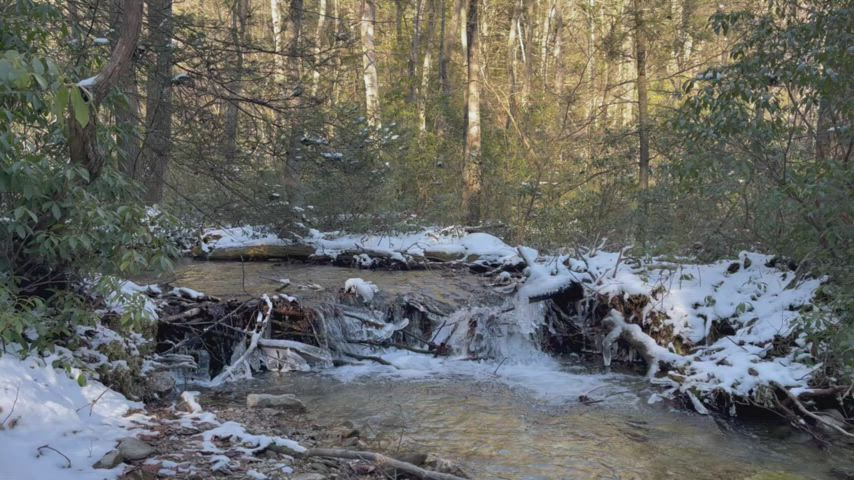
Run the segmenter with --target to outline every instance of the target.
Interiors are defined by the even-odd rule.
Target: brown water
[[[209,392],[203,402],[242,405],[248,392],[295,393],[308,405],[311,422],[334,427],[350,421],[360,429],[370,448],[385,452],[408,451],[430,452],[461,463],[476,479],[740,479],[763,480],[841,478],[839,471],[854,472],[854,460],[848,450],[821,451],[800,434],[780,438],[771,427],[720,422],[687,411],[673,410],[662,403],[646,404],[652,391],[643,378],[595,374],[576,366],[497,366],[487,365],[425,359],[424,368],[434,368],[433,374],[414,374],[410,363],[399,369],[378,366],[348,367],[323,373],[266,375],[219,392]],[[181,266],[174,283],[223,297],[259,294],[272,291],[278,284],[273,279],[289,278],[293,284],[285,293],[320,298],[341,287],[347,278],[358,276],[376,283],[385,292],[400,293],[422,288],[452,304],[461,305],[477,301],[475,293],[484,291],[483,280],[460,272],[434,271],[406,272],[370,272],[320,266],[191,262]],[[588,406],[578,403],[578,392],[587,392],[594,385],[599,385],[591,397],[608,397],[606,402]],[[297,284],[319,283],[325,290],[299,290]],[[395,358],[394,363],[419,362],[423,356]]]
[[[175,278],[158,279],[168,281],[177,286],[192,288],[213,296],[224,298],[236,297],[240,298],[255,297],[265,293],[275,293],[282,284],[277,280],[290,279],[290,286],[280,291],[308,301],[322,301],[331,298],[342,288],[347,279],[356,277],[375,283],[384,295],[391,296],[418,291],[447,304],[459,307],[472,303],[481,303],[488,292],[484,279],[459,270],[439,269],[432,270],[398,271],[364,270],[358,269],[310,265],[298,263],[258,262],[205,262],[185,260],[177,265]]]

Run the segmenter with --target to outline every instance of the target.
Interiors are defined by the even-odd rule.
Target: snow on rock
[[[1,477],[19,480],[56,479],[87,479],[98,480],[117,477],[123,471],[121,467],[108,470],[97,470],[92,467],[105,453],[114,448],[120,438],[132,436],[132,421],[145,419],[140,415],[125,416],[131,408],[142,408],[141,404],[130,401],[94,380],[81,387],[77,380],[81,372],[73,368],[69,371],[51,366],[57,357],[38,358],[33,356],[21,358],[12,352],[0,356],[0,420],[4,422],[0,434],[0,464],[3,472]]]
[[[379,292],[379,288],[370,281],[366,281],[360,278],[351,278],[347,280],[346,279],[344,289],[346,293],[357,294],[362,298],[365,303],[371,303],[375,294]]]
[[[230,440],[237,446],[233,448],[247,456],[251,456],[272,446],[280,447],[292,452],[299,453],[305,452],[306,449],[293,440],[280,437],[273,437],[266,435],[255,435],[247,432],[243,426],[233,421],[228,421],[202,433],[203,440],[202,451],[208,453],[222,453],[222,449],[216,446],[213,439]]]

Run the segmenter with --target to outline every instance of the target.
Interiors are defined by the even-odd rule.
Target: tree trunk
[[[468,0],[467,27],[467,72],[468,76],[464,161],[464,179],[463,208],[466,224],[475,225],[479,223],[481,219],[482,169],[481,144],[480,99],[481,88],[479,46],[478,0]]]
[[[419,131],[422,133],[426,132],[427,122],[426,106],[430,82],[430,73],[432,65],[432,54],[431,43],[435,32],[436,0],[429,0],[428,21],[428,25],[425,43],[426,47],[423,60],[419,92],[417,92],[417,101],[419,121]]]
[[[155,203],[162,201],[164,185],[164,178],[171,152],[171,132],[172,110],[171,94],[172,64],[172,0],[148,0],[147,21],[149,28],[149,44],[155,55],[155,63],[149,71],[147,84],[146,115],[147,132],[143,146],[143,161],[146,171],[146,202]]]
[[[371,127],[380,128],[381,126],[377,64],[377,58],[374,41],[374,27],[376,20],[376,9],[375,0],[361,0],[361,18],[360,27],[363,56],[363,76],[365,89],[366,109],[368,122]]]
[[[83,166],[89,174],[89,182],[94,182],[99,176],[105,160],[98,148],[96,133],[97,109],[101,102],[119,81],[131,65],[133,56],[136,50],[142,23],[143,0],[124,0],[121,12],[121,19],[117,21],[123,25],[106,67],[95,77],[95,84],[91,89],[89,116],[86,125],[80,125],[69,106],[68,127],[68,143],[71,162]]]
[[[558,0],[556,4],[555,21],[555,29],[554,48],[553,52],[555,73],[554,78],[554,89],[555,93],[558,97],[562,97],[565,80],[565,65],[562,52],[563,40],[563,29],[564,25],[562,0]]]
[[[531,16],[531,4],[526,5],[520,0],[520,15],[517,16],[517,37],[519,41],[521,58],[524,69],[524,74],[522,77],[521,88],[518,95],[518,104],[523,108],[527,107],[533,73],[532,44],[533,38],[531,26],[528,23]]]
[[[281,7],[280,0],[271,0],[270,6],[271,10],[272,28],[274,52],[273,62],[274,64],[274,79],[281,83],[284,71],[282,57],[283,52],[282,35],[282,26]]]
[[[649,144],[648,105],[646,67],[647,43],[645,28],[644,10],[645,0],[634,0],[635,30],[635,47],[637,74],[636,89],[637,89],[638,109],[637,124],[639,143],[639,168],[640,200],[640,216],[638,224],[638,238],[644,251],[646,250],[647,242],[647,223],[649,216],[649,200],[647,196],[647,191],[649,187],[649,165],[650,159]]]
[[[139,96],[136,71],[132,59],[130,64],[123,72],[118,81],[118,87],[126,97],[127,103],[119,101],[115,108],[115,121],[118,131],[116,141],[123,163],[123,170],[130,178],[139,179],[138,165],[140,160],[139,123]],[[111,15],[111,41],[113,45],[117,44],[124,29],[125,2],[121,0],[113,0]]]
[[[647,43],[646,41],[644,13],[644,0],[634,0],[636,54],[637,76],[638,118],[639,153],[640,185],[644,191],[649,187],[649,148],[648,103],[646,68]]]
[[[443,96],[447,96],[451,94],[451,89],[449,75],[449,63],[448,52],[451,42],[447,41],[453,39],[453,35],[448,40],[446,21],[447,21],[446,4],[446,0],[441,0],[441,12],[439,58],[439,79]]]
[[[467,3],[470,3],[470,0],[457,0],[457,14],[458,30],[460,37],[461,52],[463,52],[463,57],[466,62],[467,60],[468,44],[468,35],[467,31],[468,25],[466,9],[467,7]]]
[[[512,119],[516,114],[518,108],[517,103],[517,97],[519,96],[517,76],[517,52],[518,48],[517,33],[517,26],[519,17],[521,10],[519,1],[514,1],[511,11],[510,28],[509,26],[507,45],[507,69],[509,85],[508,117],[504,128],[509,128],[511,124]]]
[[[587,59],[587,64],[586,71],[589,100],[587,115],[588,122],[592,125],[596,110],[596,90],[595,86],[597,65],[595,44],[596,44],[596,29],[595,13],[597,6],[596,0],[588,0],[587,11],[588,30]],[[588,126],[588,131],[590,130],[590,126]]]
[[[313,61],[315,66],[313,73],[312,96],[317,97],[319,89],[320,78],[319,57],[322,50],[324,34],[325,21],[327,13],[327,0],[319,0],[318,9],[318,14],[317,27],[315,36],[314,55]]]
[[[243,93],[242,82],[244,63],[244,56],[243,52],[247,22],[248,8],[248,0],[234,0],[232,11],[232,24],[231,33],[234,51],[234,67],[233,80],[228,88],[230,97],[236,98],[227,102],[225,115],[223,155],[227,163],[232,163],[237,155],[237,144],[239,113],[238,102],[237,98]]]
[[[407,100],[409,103],[416,101],[418,84],[416,80],[417,78],[417,66],[420,56],[421,28],[421,24],[424,6],[424,0],[416,0],[416,8],[414,22],[414,29],[408,64],[409,82],[409,90]]]
[[[289,123],[289,141],[287,150],[286,183],[288,200],[292,206],[300,205],[302,201],[301,177],[303,157],[301,139],[303,135],[303,100],[302,69],[302,32],[304,7],[303,0],[290,0],[285,35],[286,46],[288,50],[287,67]]]

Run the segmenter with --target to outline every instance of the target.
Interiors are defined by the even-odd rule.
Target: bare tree
[[[374,41],[374,26],[376,22],[376,9],[375,0],[361,0],[361,18],[360,27],[363,58],[363,76],[365,89],[366,111],[369,124],[375,128],[381,127],[377,65],[377,56]]]
[[[430,82],[430,73],[432,65],[432,54],[431,43],[435,32],[436,0],[428,0],[429,4],[428,13],[428,24],[426,38],[426,47],[423,59],[420,86],[416,95],[419,120],[419,132],[426,132],[427,120],[426,108],[427,98]]]
[[[464,174],[463,209],[466,223],[473,225],[481,221],[482,174],[480,101],[481,89],[479,46],[478,0],[468,0],[467,27],[467,78],[466,121],[464,158]]]
[[[247,18],[249,6],[249,0],[234,0],[232,8],[232,19],[231,34],[234,51],[234,78],[228,87],[230,91],[230,97],[241,97],[243,88],[242,81],[244,65],[244,54],[243,50],[246,36]],[[226,161],[233,162],[237,154],[237,142],[239,113],[238,100],[229,100],[226,105],[224,132],[224,141],[223,150]]]

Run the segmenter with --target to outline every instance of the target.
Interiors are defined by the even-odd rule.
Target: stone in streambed
[[[150,456],[155,453],[155,449],[150,445],[142,441],[132,437],[127,437],[120,440],[117,450],[123,459],[130,461],[142,460]]]
[[[289,394],[278,395],[266,394],[249,394],[246,399],[248,408],[273,408],[293,411],[299,413],[303,413],[307,410],[305,406],[295,395]]]
[[[93,468],[98,469],[112,469],[121,464],[124,460],[118,450],[111,450],[104,455],[98,462],[93,465]]]

